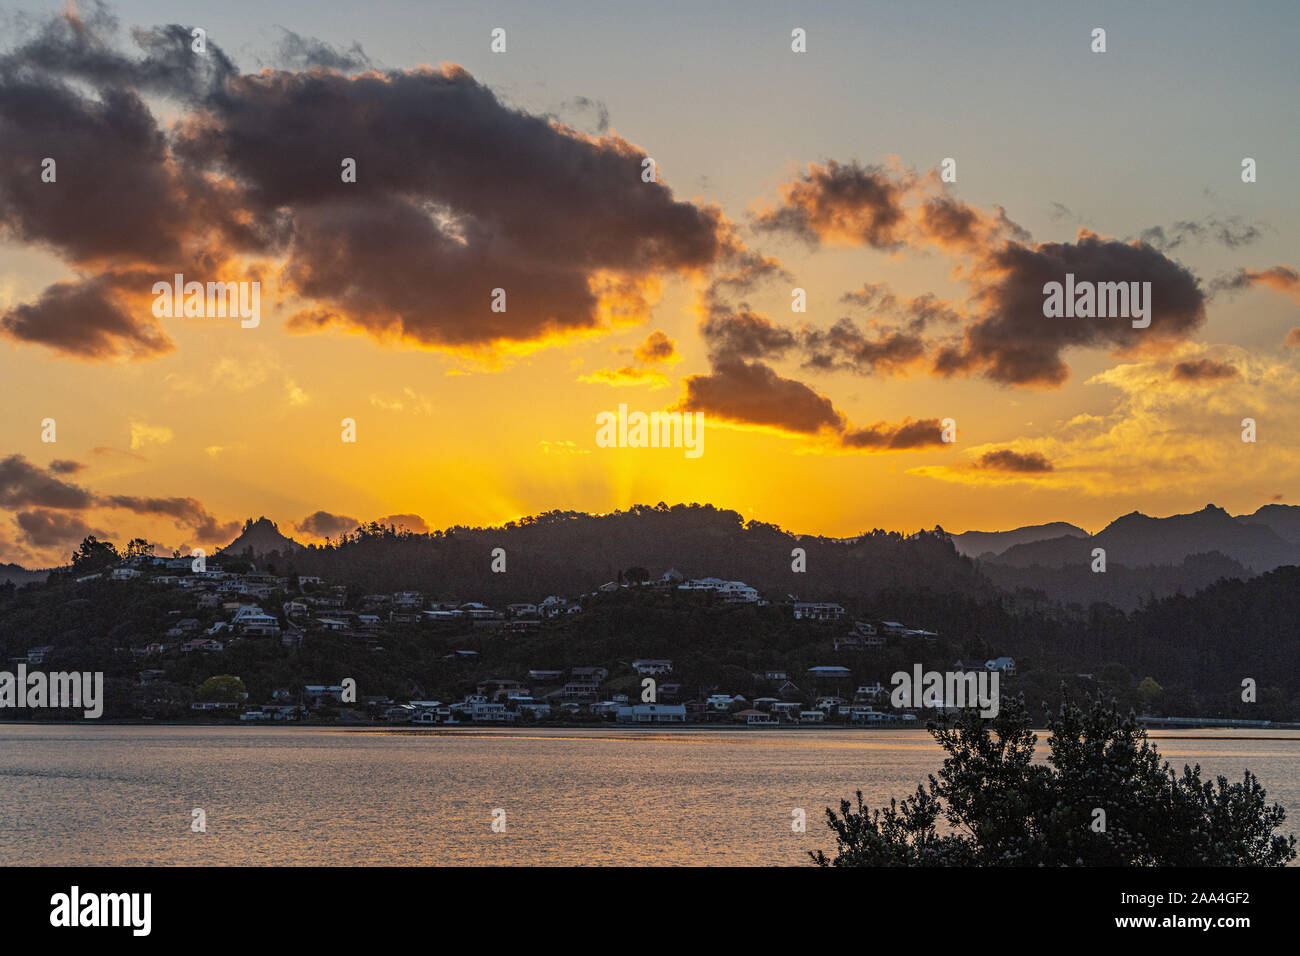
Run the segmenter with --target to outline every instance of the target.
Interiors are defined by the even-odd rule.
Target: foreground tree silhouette
[[[998,717],[986,721],[973,709],[929,728],[947,753],[942,769],[913,795],[884,809],[868,810],[858,790],[856,809],[843,799],[839,813],[827,808],[827,821],[836,838],[836,856],[810,853],[816,865],[832,866],[1282,866],[1296,857],[1295,839],[1274,833],[1286,817],[1283,807],[1267,804],[1265,791],[1248,770],[1241,783],[1202,780],[1199,764],[1178,775],[1162,759],[1138,723],[1099,698],[1083,708],[1067,700],[1048,721],[1050,754],[1045,765],[1032,763],[1037,735],[1032,732],[1023,698],[1004,700]],[[937,824],[942,816],[952,831],[940,834]]]

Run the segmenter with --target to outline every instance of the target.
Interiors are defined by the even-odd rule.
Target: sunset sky
[[[412,528],[494,524],[556,508],[604,512],[638,503],[708,502],[798,532],[848,536],[872,528],[986,530],[1064,519],[1092,530],[1133,509],[1161,516],[1216,504],[1238,514],[1271,502],[1300,503],[1300,63],[1293,50],[1300,14],[1294,4],[1096,4],[1069,14],[1034,4],[935,4],[926,18],[889,4],[258,3],[0,4],[0,562],[60,564],[85,534],[148,538],[162,550],[227,544],[245,518],[265,514],[302,542],[387,515]],[[1068,272],[1096,281],[1151,281],[1154,320],[1044,318],[1041,285]],[[229,318],[154,318],[152,285],[179,272],[196,281],[261,281],[262,317],[256,329]],[[704,452],[596,447],[596,415],[618,408],[704,412]],[[206,30],[207,53],[191,51],[191,27]],[[943,418],[956,419],[957,443],[939,440]],[[341,419],[356,419],[357,442],[341,441]],[[793,28],[807,30],[807,53],[791,51]],[[357,159],[357,182],[341,181],[343,158]],[[956,183],[940,181],[943,158],[956,159]],[[807,312],[791,311],[793,288],[807,290]],[[1258,441],[1241,441],[1244,417],[1257,420]],[[1091,52],[1093,28],[1106,29],[1106,53]],[[1242,182],[1242,158],[1256,160],[1258,181]],[[56,159],[56,182],[41,182],[43,158]],[[506,312],[491,311],[492,289],[506,289]],[[489,49],[495,27],[506,30],[506,53]],[[53,418],[58,440],[42,442],[42,420]],[[660,181],[641,180],[649,156]]]

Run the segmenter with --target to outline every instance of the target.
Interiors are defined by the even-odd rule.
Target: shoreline
[[[209,722],[125,719],[97,720],[0,720],[0,728],[15,726],[81,727],[86,726],[195,728],[232,729],[236,728],[289,730],[298,729],[438,735],[443,736],[477,733],[533,733],[541,731],[573,732],[578,731],[652,733],[748,732],[758,734],[771,731],[798,732],[832,731],[873,733],[907,731],[925,731],[925,726],[884,726],[818,725],[758,726],[708,723],[692,724],[590,724],[584,723],[532,725],[482,723],[476,724],[430,725],[296,721],[252,722],[235,721]],[[1208,722],[1191,725],[1142,725],[1146,731],[1189,731],[1176,737],[1163,736],[1159,739],[1222,739],[1214,736],[1202,736],[1189,732],[1201,730],[1254,731],[1300,731],[1300,723],[1244,727],[1234,724]],[[1298,733],[1294,736],[1239,736],[1232,739],[1247,741],[1300,740]],[[1033,733],[1048,734],[1047,727],[1033,727]]]

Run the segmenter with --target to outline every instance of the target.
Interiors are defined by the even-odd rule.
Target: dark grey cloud
[[[711,355],[721,360],[772,358],[780,357],[796,345],[797,339],[795,333],[778,325],[765,316],[746,309],[728,313],[717,312],[705,320],[701,326],[701,332],[708,345]]]
[[[23,540],[34,547],[52,547],[79,543],[91,534],[101,539],[112,537],[112,533],[91,526],[75,513],[38,509],[38,510],[19,512],[14,519]]]
[[[298,70],[320,67],[345,73],[353,73],[372,68],[372,62],[359,42],[355,41],[345,50],[314,37],[302,35],[286,28],[277,26],[282,34],[274,52],[274,61],[277,65],[291,69]]]
[[[754,226],[761,231],[785,233],[815,245],[827,240],[853,241],[878,249],[892,249],[902,245],[905,238],[906,215],[903,204],[911,182],[880,166],[864,166],[855,162],[844,164],[832,160],[823,166],[812,163],[807,172],[784,188],[781,205],[756,216]]]
[[[1200,220],[1179,220],[1167,228],[1157,225],[1144,230],[1138,239],[1163,252],[1169,252],[1187,243],[1215,242],[1227,248],[1234,249],[1253,243],[1263,236],[1260,225],[1243,222],[1238,216],[1231,216],[1224,219],[1210,216]]]
[[[1177,362],[1170,373],[1173,380],[1191,383],[1205,383],[1236,378],[1240,376],[1239,370],[1230,364],[1206,358]]]
[[[60,282],[47,287],[35,303],[18,305],[0,316],[0,332],[17,341],[40,344],[67,356],[89,360],[107,359],[119,356],[142,357],[162,354],[174,349],[174,344],[156,325],[139,321],[115,295],[112,281],[102,276],[79,282]]]
[[[897,330],[883,330],[870,337],[849,319],[845,318],[838,321],[828,330],[805,330],[801,343],[808,354],[806,365],[823,371],[846,370],[861,374],[882,373],[902,373],[909,365],[922,359],[926,352],[926,341],[921,335]]]
[[[21,455],[14,454],[0,460],[0,506],[11,508],[31,507],[67,510],[87,509],[93,502],[93,495],[86,489],[57,477],[33,464]]]
[[[1026,245],[1010,241],[982,258],[973,269],[977,318],[965,327],[961,342],[943,345],[934,356],[934,372],[943,375],[979,373],[996,382],[1010,385],[1059,386],[1070,374],[1062,354],[1071,347],[1101,347],[1124,351],[1148,342],[1184,340],[1204,323],[1206,298],[1195,275],[1148,245],[1134,245],[1084,234],[1075,242]],[[1045,283],[1063,281],[1067,272],[1075,275],[1075,282],[1151,282],[1151,327],[1137,330],[1124,318],[1048,318],[1043,315]]]
[[[997,449],[983,454],[975,465],[977,469],[994,471],[1020,473],[1043,473],[1053,471],[1055,466],[1039,452],[1017,452],[1011,449]]]
[[[11,309],[0,330],[18,341],[40,342],[83,359],[157,354],[171,345],[139,306],[152,282],[178,271],[231,282],[240,256],[256,255],[284,261],[279,292],[307,301],[290,326],[301,331],[341,324],[382,338],[450,349],[542,340],[603,327],[608,313],[643,315],[641,285],[668,273],[698,273],[739,247],[719,212],[676,200],[665,183],[642,181],[644,151],[617,137],[592,138],[506,105],[459,66],[343,76],[364,55],[358,46],[341,52],[286,31],[282,51],[309,69],[241,74],[209,36],[205,55],[192,52],[189,28],[178,25],[131,31],[136,52],[125,54],[116,23],[101,5],[53,17],[0,60],[0,220],[13,239],[51,247],[77,269],[83,286],[51,288],[40,302]],[[170,95],[182,109],[176,126],[163,130],[145,97]],[[48,155],[59,161],[57,183],[40,182],[40,161]],[[343,158],[357,161],[357,183],[341,181]],[[506,290],[506,312],[489,308],[495,288]],[[86,312],[79,322],[68,305]]]
[[[824,429],[840,431],[844,428],[843,416],[834,408],[830,400],[803,383],[782,376],[763,362],[747,362],[736,359],[725,359],[713,363],[709,374],[689,376],[686,380],[686,392],[679,406],[682,411],[697,411],[724,421],[773,427],[783,431],[805,434],[814,434]]]
[[[334,538],[341,534],[350,532],[356,529],[360,523],[357,519],[349,516],[333,514],[322,510],[318,510],[296,523],[296,529],[301,533],[323,538],[327,537]]]
[[[941,422],[937,419],[908,420],[895,424],[880,422],[866,428],[847,428],[842,437],[842,444],[847,448],[883,451],[902,451],[943,446]]]
[[[97,497],[95,504],[101,507],[125,509],[138,514],[171,518],[177,526],[189,528],[201,541],[210,542],[232,538],[239,533],[241,526],[239,521],[222,522],[212,516],[198,500],[188,497],[149,497],[122,495],[106,495]]]

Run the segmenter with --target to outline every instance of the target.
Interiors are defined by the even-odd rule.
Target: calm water
[[[832,849],[822,810],[860,787],[873,806],[907,794],[942,762],[942,753],[924,731],[689,731],[601,730],[364,732],[329,729],[2,725],[0,729],[0,864],[330,864],[805,864],[807,849]],[[1286,826],[1294,831],[1300,816],[1300,736],[1291,731],[1152,732],[1162,754],[1176,765],[1200,762],[1207,775],[1222,773],[1235,781],[1246,766],[1291,814]],[[190,832],[191,809],[206,809],[208,833]],[[791,809],[807,810],[807,833],[791,832]],[[493,809],[506,810],[506,832],[491,832]]]

